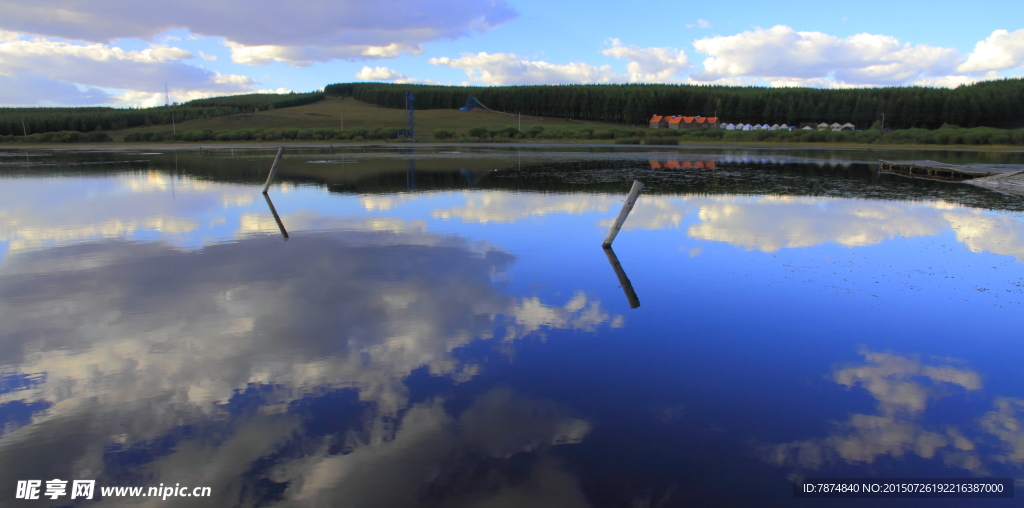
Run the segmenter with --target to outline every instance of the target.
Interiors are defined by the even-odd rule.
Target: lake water
[[[1024,473],[1024,200],[973,186],[878,174],[878,158],[1023,164],[1020,152],[676,149],[489,149],[469,145],[452,148],[292,149],[266,199],[259,193],[275,152],[271,150],[0,151],[0,506],[149,506],[154,500],[106,491],[105,487],[209,487],[209,497],[169,497],[157,506],[499,507],[851,506],[1012,506],[1013,499],[794,500],[791,478],[1021,478]],[[18,481],[51,480],[95,480],[94,499],[16,500]],[[647,186],[609,254],[600,245],[634,178]]]

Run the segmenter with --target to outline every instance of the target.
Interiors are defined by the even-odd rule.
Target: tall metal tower
[[[407,135],[409,139],[413,139],[414,135],[414,102],[415,98],[412,92],[406,92],[405,96],[406,102],[406,108],[408,111],[408,126]]]

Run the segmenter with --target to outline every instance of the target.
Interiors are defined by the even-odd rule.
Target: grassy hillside
[[[318,92],[296,94],[247,94],[194,100],[184,104],[153,108],[59,107],[0,108],[0,136],[17,136],[76,131],[80,133],[119,130],[135,127],[158,125],[169,126],[176,122],[238,114],[260,110],[278,109],[297,106],[322,100],[325,94]]]
[[[220,131],[258,128],[339,129],[343,118],[345,129],[386,127],[404,129],[407,124],[407,114],[405,110],[380,107],[347,98],[329,98],[307,105],[259,112],[192,120],[177,124],[176,131],[205,130]],[[509,126],[519,127],[518,117],[481,110],[467,111],[436,109],[416,112],[416,138],[429,139],[432,132],[437,129],[448,129],[463,132],[478,126],[493,130]],[[525,116],[521,119],[524,132],[537,124],[548,130],[558,128],[574,129],[584,127],[598,129],[621,128],[621,125],[596,122]],[[143,132],[164,132],[170,130],[167,125],[139,127],[109,132],[114,141],[121,141],[128,133]]]

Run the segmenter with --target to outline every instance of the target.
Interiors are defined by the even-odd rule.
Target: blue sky
[[[336,82],[365,81],[489,85],[646,82],[829,87],[888,86],[953,86],[982,80],[1024,75],[1024,11],[1019,3],[995,0],[967,2],[935,1],[782,2],[726,1],[559,2],[536,0],[311,0],[289,4],[267,0],[171,0],[142,3],[117,0],[102,3],[59,0],[0,0],[0,105],[120,105],[153,106],[163,104],[163,83],[168,84],[172,101],[255,91],[311,91]]]

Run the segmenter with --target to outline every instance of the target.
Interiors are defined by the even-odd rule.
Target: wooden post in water
[[[634,309],[640,306],[639,300],[631,284],[611,246],[604,246],[603,249],[619,281],[621,286],[625,293],[630,306]]]
[[[268,194],[268,190],[276,175],[281,159],[282,159],[284,147],[280,146],[275,158],[271,168],[266,182],[262,191],[263,194]]]
[[[616,237],[624,222],[630,213],[644,186],[640,181],[634,180],[632,187],[624,204],[618,216],[610,229],[608,234],[602,245],[609,248]]]

